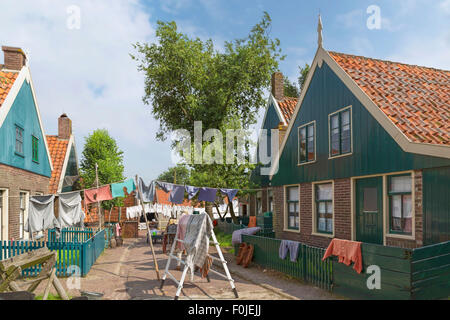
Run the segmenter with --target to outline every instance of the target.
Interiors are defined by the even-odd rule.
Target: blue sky
[[[261,19],[264,10],[272,17],[272,36],[280,39],[282,51],[288,57],[280,63],[280,70],[292,80],[296,80],[299,65],[312,62],[317,46],[317,16],[320,10],[323,23],[324,48],[329,50],[450,70],[450,0],[335,1],[264,0],[155,0],[151,1],[127,0],[60,0],[56,2],[49,0],[0,0],[1,17],[0,22],[0,45],[20,46],[29,53],[31,70],[46,134],[57,133],[57,117],[65,111],[72,120],[78,151],[80,156],[85,136],[97,128],[107,128],[125,153],[126,176],[142,175],[146,179],[154,178],[172,164],[169,143],[156,141],[155,134],[159,125],[152,117],[149,107],[142,103],[144,77],[136,71],[136,64],[128,55],[132,50],[131,43],[138,41],[155,42],[156,20],[175,20],[183,33],[203,39],[211,38],[219,50],[225,41],[247,35],[251,27]],[[378,5],[381,15],[381,30],[370,30],[365,23],[370,15],[366,11],[370,5]],[[80,9],[80,29],[67,28],[68,9],[73,4]]]

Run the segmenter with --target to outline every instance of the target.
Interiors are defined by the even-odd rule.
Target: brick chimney
[[[70,137],[72,133],[72,123],[65,113],[58,118],[58,138],[61,139],[70,139]]]
[[[4,63],[3,67],[4,69],[21,71],[22,67],[26,64],[26,56],[24,52],[23,52],[21,48],[14,47],[2,46],[2,50],[4,53]]]
[[[283,100],[284,98],[284,78],[282,73],[280,72],[276,72],[272,74],[271,87],[272,85],[272,95],[278,100]]]

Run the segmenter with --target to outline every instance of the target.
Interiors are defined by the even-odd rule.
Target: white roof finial
[[[323,26],[322,28],[322,23],[320,14],[319,12],[318,25],[317,29],[318,35],[318,46],[321,47],[322,47],[323,43],[322,32]]]

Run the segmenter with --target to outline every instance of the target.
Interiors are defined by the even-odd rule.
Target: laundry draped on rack
[[[105,186],[95,189],[93,189],[85,190],[84,195],[85,193],[85,203],[88,204],[99,201],[113,200],[109,184]]]
[[[125,181],[120,183],[115,183],[111,184],[111,190],[112,196],[113,198],[120,197],[125,197],[125,194],[123,189],[126,188],[129,195],[132,191],[136,190],[136,187],[133,179],[129,179]]]
[[[28,219],[25,224],[24,230],[31,233],[35,232],[44,231],[48,229],[56,228],[60,229],[59,223],[55,217],[54,212],[54,195],[47,195],[45,196],[32,196],[29,201],[29,206]]]
[[[186,250],[187,255],[186,260],[186,266],[190,269],[191,273],[191,280],[193,280],[194,266],[202,267],[203,266],[208,253],[209,245],[209,240],[212,234],[213,226],[210,217],[206,214],[200,214],[196,215],[191,215],[186,227],[186,233],[184,239],[184,246]]]
[[[84,227],[84,221],[85,215],[82,209],[81,197],[79,191],[59,194],[59,215],[58,220],[61,228],[67,227],[76,226]]]

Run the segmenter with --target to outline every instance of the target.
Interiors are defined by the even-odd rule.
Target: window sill
[[[317,162],[317,160],[313,160],[315,161],[304,162],[302,163],[298,163],[297,166],[301,166],[306,165],[313,164]]]
[[[332,159],[339,158],[352,155],[353,154],[351,151],[350,153],[346,153],[344,154],[333,156],[329,155],[328,159],[330,160]]]
[[[24,154],[18,153],[19,152],[14,152],[14,154],[20,157],[25,158]]]
[[[39,164],[39,161],[33,160],[31,161],[34,163]]]
[[[327,233],[313,232],[312,231],[311,235],[316,236],[318,236],[330,238],[334,238],[334,233],[330,234]]]
[[[398,234],[388,233],[387,232],[386,237],[393,238],[408,240],[416,240],[414,235]]]
[[[300,233],[300,232],[299,228],[298,230],[296,229],[292,229],[284,228],[283,231],[287,232]]]

